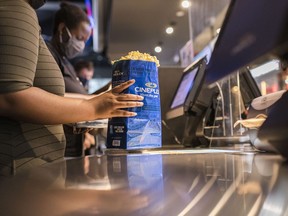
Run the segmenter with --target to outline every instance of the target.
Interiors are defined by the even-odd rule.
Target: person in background
[[[122,109],[123,108],[143,106],[142,97],[136,95],[126,94],[120,94],[125,89],[132,85],[136,82],[131,80],[118,86],[113,89],[98,96],[93,96],[78,98],[72,98],[64,97],[65,90],[63,76],[58,66],[42,38],[38,20],[35,10],[45,3],[45,0],[0,0],[0,111],[0,178],[21,171],[50,162],[62,160],[64,155],[65,141],[62,124],[114,117],[128,117],[137,115]]]
[[[85,47],[85,42],[90,38],[91,28],[90,22],[85,12],[81,8],[76,5],[64,2],[60,3],[60,9],[55,13],[54,22],[53,35],[51,41],[46,43],[56,61],[63,75],[65,84],[65,96],[68,97],[77,98],[90,97],[88,93],[76,73],[73,66],[70,62],[69,59],[73,58],[82,53]],[[63,125],[66,138],[66,142],[65,157],[78,157],[83,155],[83,141],[85,144],[85,148],[87,148],[95,143],[86,131],[77,130],[70,124],[65,124]]]
[[[87,94],[87,93],[81,82],[77,76],[73,66],[69,60],[75,57],[83,52],[85,47],[85,42],[89,39],[91,32],[91,27],[90,22],[85,12],[81,8],[76,5],[63,2],[60,5],[60,9],[56,13],[54,19],[53,35],[51,41],[46,43],[56,61],[63,75],[65,83],[65,93]],[[66,94],[72,97],[74,96],[70,94]]]
[[[94,71],[94,67],[92,61],[80,60],[75,63],[74,68],[79,79],[87,92],[89,91],[89,82],[93,77]]]
[[[83,147],[85,151],[85,155],[89,155],[94,154],[97,152],[101,153],[106,149],[107,129],[108,128],[97,128],[99,129],[95,129],[89,133],[85,133],[85,138],[83,143]],[[82,59],[77,61],[74,65],[74,70],[75,68],[76,73],[86,90],[88,93],[89,87],[89,81],[93,78],[94,70],[94,66],[92,62],[90,61],[84,60]],[[98,93],[96,94],[100,94],[108,90],[109,87],[105,85],[97,91]],[[111,83],[108,83],[110,87]],[[96,148],[93,147],[95,146]]]

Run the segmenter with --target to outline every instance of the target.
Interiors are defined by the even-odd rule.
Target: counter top
[[[68,160],[33,169],[29,172],[19,174],[8,180],[0,182],[0,207],[2,215],[151,215],[179,216],[190,215],[287,215],[288,191],[288,166],[280,155],[228,150],[176,150],[166,150],[129,154],[111,154]]]

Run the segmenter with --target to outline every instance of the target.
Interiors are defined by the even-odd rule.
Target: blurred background
[[[117,59],[131,51],[137,50],[154,55],[160,60],[161,68],[184,68],[197,58],[211,54],[217,35],[219,32],[229,4],[230,0],[211,0],[207,1],[199,0],[147,0],[143,1],[137,0],[71,0],[65,2],[70,2],[78,5],[84,9],[90,17],[93,28],[93,33],[90,39],[86,44],[86,49],[82,56],[78,57],[93,61],[94,65],[94,76],[89,85],[89,92],[93,92],[105,85],[111,80],[111,60]],[[271,61],[261,62],[250,66],[251,72],[257,83],[263,95],[283,89],[287,89],[288,81],[288,75],[282,71],[280,63],[278,59],[271,59]],[[37,11],[38,16],[43,35],[47,41],[51,37],[53,26],[53,19],[55,12],[59,9],[61,1],[52,0],[48,0],[46,4]]]
[[[194,41],[193,46],[187,47],[192,50],[191,56],[196,55],[217,35],[229,3],[229,0],[212,0],[208,1],[196,0],[189,1],[175,0],[147,0],[143,1],[137,0],[73,0],[65,2],[70,2],[78,5],[84,9],[90,17],[94,27],[91,39],[87,42],[85,52],[79,58],[85,58],[93,61],[95,68],[94,78],[90,84],[90,92],[95,91],[111,80],[111,60],[117,59],[131,51],[137,50],[157,56],[160,61],[161,67],[185,67],[188,63],[181,62],[180,50],[186,46],[190,39]],[[52,35],[54,13],[59,9],[61,1],[52,0],[48,0],[46,4],[37,11],[42,32],[47,41]],[[189,10],[191,10],[191,17],[189,17]]]

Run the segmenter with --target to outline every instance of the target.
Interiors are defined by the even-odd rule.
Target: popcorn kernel
[[[125,60],[141,60],[146,61],[155,62],[157,67],[161,66],[160,65],[159,61],[156,56],[152,56],[146,53],[142,53],[138,51],[132,51],[128,53],[128,55],[122,57],[118,60],[112,61],[112,65],[113,64],[118,61]]]

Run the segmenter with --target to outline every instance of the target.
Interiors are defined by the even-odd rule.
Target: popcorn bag
[[[137,113],[138,116],[126,118],[115,118],[109,119],[108,125],[107,146],[109,148],[133,149],[154,148],[161,147],[161,120],[160,99],[158,81],[158,69],[159,63],[157,59],[147,54],[143,54],[138,52],[130,52],[127,56],[123,57],[119,60],[114,62],[112,76],[112,86],[114,87],[131,79],[135,79],[135,83],[123,92],[125,93],[142,95],[144,98],[143,102],[145,106],[134,108],[129,108],[128,110]]]

